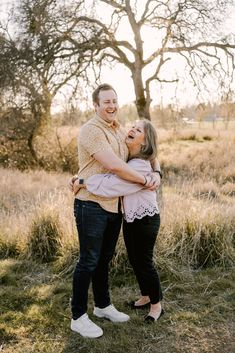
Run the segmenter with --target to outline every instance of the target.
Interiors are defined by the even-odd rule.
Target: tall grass
[[[235,211],[234,190],[235,170],[234,139],[230,134],[226,135],[226,141],[212,133],[206,132],[212,139],[205,139],[196,131],[193,139],[189,132],[182,131],[178,134],[168,133],[167,138],[160,134],[160,152],[159,156],[164,173],[162,207],[162,224],[158,241],[156,257],[161,266],[170,270],[174,266],[182,265],[194,268],[217,265],[226,267],[234,263],[234,215]],[[0,187],[2,195],[1,201],[0,256],[25,256],[29,254],[33,257],[44,261],[55,257],[58,271],[65,273],[70,273],[78,254],[79,248],[73,214],[73,197],[66,186],[70,174],[40,171],[23,172],[7,169],[0,169],[1,182]],[[118,273],[120,267],[128,272],[129,267],[123,242],[120,238],[113,264],[113,269]]]
[[[32,252],[32,248],[29,252],[28,247],[30,243],[29,240],[35,240],[34,253],[36,244],[36,239],[38,236],[38,241],[43,241],[43,237],[49,232],[61,234],[60,244],[63,248],[70,247],[76,237],[72,210],[73,198],[67,187],[67,183],[69,175],[65,173],[49,173],[42,171],[21,172],[17,170],[4,169],[0,169],[1,181],[0,187],[2,196],[1,201],[0,248],[0,253],[2,257],[6,256],[10,247],[17,248],[21,255]],[[40,246],[45,246],[45,243]]]
[[[42,262],[50,262],[56,259],[60,255],[62,254],[62,247],[61,240],[62,242],[63,233],[59,222],[59,218],[57,212],[53,213],[48,212],[46,209],[33,219],[29,232],[28,243],[28,255],[32,258]]]
[[[222,140],[208,141],[201,143],[186,141],[174,143],[173,146],[166,144],[161,144],[160,149],[161,163],[162,167],[170,178],[176,175],[183,180],[199,177],[205,179],[214,180],[221,184],[228,182],[235,182],[235,156],[234,152],[235,140],[231,139],[226,141]]]
[[[171,259],[192,268],[198,268],[218,265],[224,267],[229,266],[234,264],[235,256],[234,242],[235,230],[235,204],[227,202],[226,208],[224,203],[220,202],[216,202],[212,199],[203,200],[195,198],[192,194],[187,194],[187,198],[184,192],[177,192],[171,187],[165,196],[163,217],[162,222],[163,223],[159,239],[159,245],[158,249],[162,257],[166,259]]]
[[[234,347],[234,335],[232,335],[234,324],[234,264],[235,260],[234,247],[235,211],[233,157],[234,139],[227,133],[225,140],[208,131],[195,131],[160,132],[160,160],[164,168],[161,198],[161,227],[154,256],[159,267],[164,297],[163,304],[167,314],[155,325],[145,325],[143,318],[147,312],[131,311],[124,303],[140,295],[128,261],[122,235],[120,236],[111,269],[112,300],[117,307],[131,316],[131,320],[121,325],[114,325],[110,322],[92,317],[93,298],[89,295],[88,313],[104,330],[104,336],[98,340],[87,340],[69,331],[70,314],[71,276],[76,261],[79,255],[79,247],[73,214],[73,197],[67,189],[69,174],[38,171],[20,172],[16,170],[0,169],[0,189],[1,195],[0,258],[7,258],[1,261],[0,272],[0,349],[7,353],[32,352],[48,353],[103,352],[183,352],[232,352]],[[40,263],[49,259],[51,263]],[[207,134],[209,139],[201,138]]]

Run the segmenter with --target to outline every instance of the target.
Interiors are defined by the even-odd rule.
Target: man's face
[[[98,116],[107,122],[111,122],[115,120],[117,114],[118,108],[118,104],[117,97],[116,93],[112,90],[105,90],[99,92],[99,104],[95,103],[94,102],[94,107],[96,112]]]

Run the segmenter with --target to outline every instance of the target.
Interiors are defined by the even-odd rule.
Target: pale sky
[[[111,69],[107,67],[103,67],[101,78],[102,78],[101,82],[106,82],[112,84],[115,88],[118,94],[119,100],[119,104],[121,105],[132,102],[135,100],[134,89],[129,70],[122,65],[116,63],[115,66]],[[153,104],[159,104],[160,102],[164,104],[175,103],[175,94],[176,86],[173,84],[168,84],[161,88],[153,84],[151,87],[152,93]],[[177,87],[177,93],[179,104],[181,105],[197,103],[196,92],[188,83],[180,80],[181,84]],[[0,18],[4,18],[12,3],[16,3],[18,0],[0,0]],[[233,9],[230,13],[230,16],[224,24],[224,29],[225,33],[231,32],[235,22],[235,5]],[[146,52],[152,47],[153,37],[149,29],[146,33],[144,40],[146,42],[145,47]],[[128,35],[128,28],[123,22],[119,35],[120,39],[127,39]],[[181,61],[172,61],[172,65],[176,66],[183,78],[184,74],[184,67]],[[58,96],[53,106],[57,106],[62,97],[63,96]],[[213,94],[217,93],[212,90],[210,96],[213,100]],[[108,15],[107,9],[101,13]],[[208,87],[212,86],[213,83],[208,82]],[[88,96],[90,99],[90,95],[88,91]],[[88,105],[91,105],[91,101]],[[172,69],[174,71],[173,66]]]
[[[151,87],[152,98],[153,100],[152,104],[159,104],[160,102],[164,104],[175,103],[175,91],[177,88],[177,95],[181,104],[183,105],[195,103],[197,104],[197,91],[190,85],[182,80],[179,81],[181,82],[177,87],[173,84],[166,84],[160,87],[153,83]],[[102,77],[104,82],[110,82],[114,85],[118,92],[119,98],[119,102],[122,104],[128,103],[135,100],[134,89],[130,73],[128,69],[119,64],[115,64],[115,68],[111,70],[105,67],[103,69],[103,73]],[[149,28],[145,28],[144,42],[145,42],[144,50],[146,54],[151,53],[152,45],[159,38],[156,38],[156,32]],[[168,63],[167,67],[171,69],[172,72],[176,71],[174,68],[177,67],[177,73],[183,78],[185,76],[184,61],[179,59],[175,59]],[[235,2],[232,10],[231,8],[230,16],[224,24],[223,29],[225,33],[231,33],[234,28],[235,18]],[[127,35],[132,36],[128,26],[123,23],[119,34],[119,39],[126,39]],[[213,98],[216,99],[216,91],[213,92],[214,83],[208,81],[208,87],[212,86],[210,94],[205,94],[203,98],[209,97],[207,99]],[[234,84],[234,90],[235,88],[235,82]],[[234,29],[233,32],[235,34]]]

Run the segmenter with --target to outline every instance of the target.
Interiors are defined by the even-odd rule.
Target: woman
[[[124,213],[123,234],[129,260],[132,266],[140,288],[141,296],[137,301],[132,303],[132,308],[144,308],[150,305],[150,309],[149,314],[144,318],[148,322],[152,322],[157,321],[164,312],[161,306],[162,294],[160,282],[158,274],[153,262],[153,251],[160,225],[160,218],[159,211],[156,199],[156,193],[145,188],[141,185],[128,182],[113,174],[97,174],[90,177],[86,180],[76,180],[74,184],[74,191],[76,194],[76,188],[85,187],[92,193],[100,196],[109,197],[123,196],[123,209]],[[130,130],[127,135],[126,141],[129,151],[129,158],[128,165],[145,176],[146,185],[151,178],[151,161],[155,158],[157,153],[156,132],[150,121],[146,120],[139,120]]]

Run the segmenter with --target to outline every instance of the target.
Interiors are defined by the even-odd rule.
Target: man
[[[71,329],[85,337],[97,338],[103,334],[102,329],[89,319],[87,314],[88,290],[91,281],[95,306],[92,314],[98,317],[103,317],[115,322],[124,322],[128,320],[129,316],[119,311],[111,304],[108,281],[109,264],[113,256],[121,226],[122,217],[118,198],[104,198],[95,196],[82,187],[75,196],[74,211],[79,236],[80,248],[80,258],[74,271],[73,284],[72,311]],[[92,97],[96,115],[81,128],[78,140],[79,180],[85,179],[94,174],[111,172],[126,180],[152,187],[159,183],[158,174],[154,177],[154,182],[147,184],[146,178],[129,167],[126,163],[128,151],[125,141],[125,133],[116,120],[118,108],[117,95],[113,87],[107,84],[102,84],[94,91]]]

